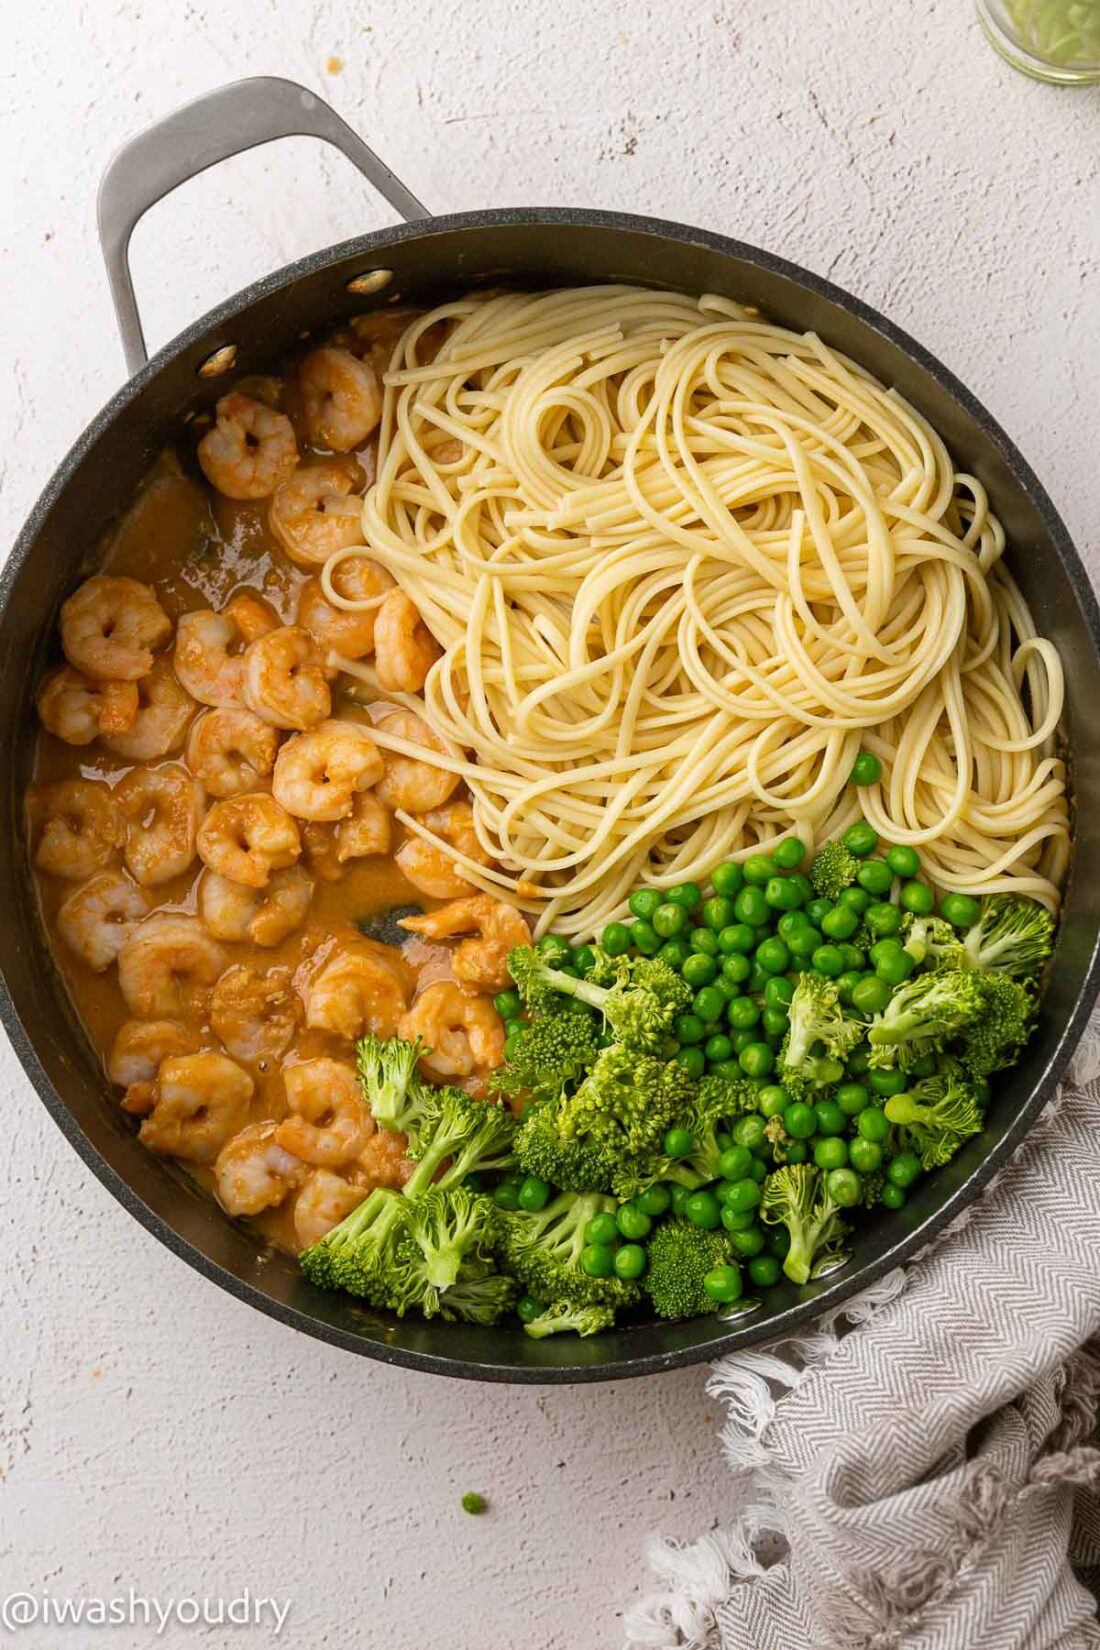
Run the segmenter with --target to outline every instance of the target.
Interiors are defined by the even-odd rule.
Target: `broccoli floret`
[[[580,1255],[586,1244],[585,1228],[596,1213],[614,1214],[617,1206],[613,1198],[598,1194],[564,1191],[538,1212],[519,1210],[500,1214],[498,1252],[504,1270],[519,1280],[536,1299],[547,1301],[567,1300],[577,1305],[627,1306],[638,1299],[640,1291],[636,1283],[616,1278],[591,1278],[580,1268]]]
[[[983,898],[978,919],[964,937],[965,966],[985,971],[995,970],[1017,977],[1031,976],[1040,970],[1052,953],[1055,925],[1054,917],[1038,902],[1010,894],[996,894]]]
[[[735,1264],[724,1232],[699,1227],[683,1219],[673,1218],[662,1223],[649,1240],[645,1286],[656,1311],[661,1317],[672,1319],[695,1317],[715,1312],[716,1305],[703,1288],[703,1279],[714,1267]]]
[[[614,1311],[612,1307],[597,1305],[576,1306],[565,1299],[553,1303],[525,1325],[525,1333],[536,1340],[555,1334],[573,1332],[580,1336],[588,1336],[614,1327]]]
[[[380,1307],[389,1306],[400,1313],[414,1300],[415,1292],[397,1256],[411,1217],[411,1206],[403,1194],[379,1187],[324,1237],[300,1254],[299,1261],[302,1271],[312,1284],[331,1289],[342,1288]]]
[[[943,968],[959,968],[967,966],[961,941],[953,928],[941,918],[930,915],[907,914],[903,923],[903,947],[918,965],[928,970]]]
[[[939,1051],[983,1012],[981,976],[971,971],[946,969],[912,977],[897,988],[885,1010],[875,1016],[867,1034],[870,1047],[870,1063],[873,1068],[900,1066],[905,1069],[926,1054]]]
[[[676,1015],[687,1008],[691,1000],[691,987],[665,962],[656,958],[611,958],[597,951],[587,978],[575,978],[549,966],[537,950],[529,947],[513,949],[508,958],[508,968],[525,1004],[535,1010],[552,1005],[557,996],[573,997],[599,1011],[609,1034],[620,1044],[641,1051],[657,1052],[668,1035]]]
[[[496,1272],[480,1275],[464,1268],[453,1285],[443,1295],[440,1307],[442,1317],[488,1326],[495,1325],[514,1305],[520,1293],[516,1280]]]
[[[360,1040],[357,1047],[359,1077],[369,1109],[379,1127],[415,1135],[424,1116],[426,1086],[417,1078],[416,1069],[419,1058],[430,1050],[418,1039],[407,1041],[394,1037],[384,1040],[369,1034]]]
[[[882,1190],[887,1182],[885,1171],[881,1168],[861,1178],[861,1191],[860,1206],[866,1208],[872,1208],[880,1203]]]
[[[454,1284],[462,1267],[472,1261],[487,1261],[491,1255],[497,1211],[491,1199],[458,1185],[450,1191],[434,1186],[414,1203],[412,1216],[402,1243],[402,1253],[412,1258],[423,1273],[426,1290],[441,1292]]]
[[[561,1006],[544,1012],[525,1029],[507,1063],[496,1071],[489,1080],[491,1089],[510,1098],[530,1098],[534,1100],[559,1100],[584,1074],[593,1063],[598,1052],[597,1033],[591,1015],[585,1007],[571,999],[561,999]]]
[[[515,1156],[521,1168],[553,1185],[579,1192],[602,1191],[609,1189],[616,1166],[614,1157],[605,1151],[603,1142],[590,1137],[564,1136],[559,1126],[557,1107],[547,1101],[529,1108],[515,1136]]]
[[[691,1131],[694,1142],[691,1152],[677,1159],[663,1158],[656,1177],[695,1189],[718,1178],[718,1160],[722,1152],[717,1136],[730,1120],[757,1108],[759,1092],[748,1082],[711,1075],[700,1080],[685,1108],[676,1120],[676,1126]],[[618,1184],[615,1189],[623,1198],[645,1189],[644,1185],[621,1190]]]
[[[1034,1022],[1035,1000],[1032,993],[1024,983],[998,971],[975,973],[968,976],[977,983],[979,1011],[954,1046],[968,1075],[973,1078],[983,1078],[1014,1063],[1030,1034]]]
[[[785,1274],[796,1284],[804,1284],[827,1266],[832,1266],[846,1256],[844,1241],[849,1231],[841,1216],[839,1207],[828,1194],[825,1177],[821,1171],[808,1165],[787,1165],[768,1176],[764,1182],[759,1214],[765,1222],[785,1225],[790,1235],[790,1247],[783,1263]]]
[[[814,973],[802,973],[799,978],[789,1009],[789,1028],[780,1053],[781,1080],[786,1083],[789,1077],[817,1084],[839,1080],[845,1058],[863,1037],[865,1028],[862,1022],[846,1014],[836,981]],[[830,1064],[824,1070],[814,1057],[823,1055]]]
[[[827,841],[816,854],[811,867],[810,880],[818,896],[836,901],[843,890],[855,883],[861,861],[852,855],[840,839]]]
[[[885,1113],[890,1122],[903,1128],[905,1132],[904,1143],[916,1152],[926,1170],[941,1166],[953,1156],[965,1139],[981,1131],[984,1120],[972,1090],[968,1085],[948,1077],[938,1075],[919,1081],[911,1091],[901,1093],[885,1100]]]
[[[446,1189],[461,1184],[469,1174],[502,1170],[512,1167],[516,1123],[507,1109],[498,1104],[475,1099],[463,1090],[447,1087],[424,1089],[424,1111],[415,1140],[410,1140],[407,1153],[418,1165],[404,1188],[405,1197],[414,1199],[426,1192],[433,1183]]]

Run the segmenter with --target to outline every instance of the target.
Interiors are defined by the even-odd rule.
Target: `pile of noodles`
[[[909,405],[811,334],[796,335],[723,298],[608,287],[464,298],[417,318],[400,338],[387,377],[376,482],[364,501],[365,548],[340,551],[324,571],[328,591],[340,560],[365,553],[384,564],[412,599],[444,650],[419,696],[408,696],[445,748],[427,753],[379,725],[379,743],[460,772],[472,795],[479,838],[499,869],[485,870],[441,843],[476,883],[538,915],[540,928],[586,937],[622,911],[633,887],[703,879],[716,862],[764,848],[792,830],[813,845],[863,814],[886,841],[918,847],[928,876],[943,889],[1024,891],[1055,907],[1069,847],[1064,768],[1054,748],[1064,689],[1060,663],[1001,562],[1005,536],[975,478],[957,473],[940,437]],[[881,782],[856,790],[849,774],[860,749],[881,759]]]

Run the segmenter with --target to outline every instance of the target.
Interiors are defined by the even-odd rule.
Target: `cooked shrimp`
[[[166,882],[186,871],[195,859],[196,839],[203,803],[202,789],[182,765],[171,763],[155,768],[134,768],[115,788],[114,797],[126,823],[124,855],[128,868],[138,882],[147,887]]]
[[[412,932],[434,939],[471,935],[457,946],[452,959],[453,972],[459,981],[476,989],[495,993],[507,989],[510,983],[506,957],[513,948],[531,945],[531,933],[525,918],[513,908],[482,893],[469,897],[455,900],[439,909],[422,916],[402,919],[401,926]]]
[[[311,1171],[294,1204],[294,1223],[296,1240],[300,1249],[304,1249],[319,1241],[359,1205],[368,1194],[368,1187],[354,1185],[329,1170],[316,1168]]]
[[[121,734],[132,727],[138,714],[139,699],[137,686],[132,682],[95,680],[66,665],[49,677],[38,694],[37,707],[41,721],[49,733],[71,745],[82,746],[91,743],[97,736]]]
[[[58,910],[56,921],[59,934],[72,951],[88,966],[97,972],[103,972],[116,961],[120,952],[132,935],[138,922],[149,913],[151,899],[121,870],[108,869],[98,872],[67,898]]]
[[[141,1125],[138,1136],[150,1149],[192,1162],[213,1163],[222,1147],[244,1126],[254,1084],[248,1073],[226,1056],[211,1052],[168,1057],[157,1070],[155,1107]]]
[[[420,892],[434,898],[453,899],[476,894],[477,888],[462,875],[458,862],[449,856],[444,849],[418,836],[410,836],[398,849],[395,855],[396,862],[407,879]],[[474,828],[472,805],[466,801],[458,801],[430,811],[420,820],[435,836],[450,844],[481,866],[490,866],[493,862],[482,846]]]
[[[469,993],[457,984],[441,981],[423,990],[397,1026],[397,1035],[406,1041],[421,1037],[431,1050],[419,1062],[425,1075],[440,1081],[462,1078],[489,1071],[499,1065],[503,1056],[504,1030],[502,1022],[489,996]]]
[[[72,879],[84,878],[105,866],[124,839],[124,828],[115,800],[107,786],[103,782],[79,779],[35,785],[27,793],[28,812],[32,822],[43,825],[35,854],[35,865],[49,875]]]
[[[269,1121],[247,1126],[229,1140],[219,1152],[214,1165],[215,1191],[220,1205],[233,1217],[254,1216],[266,1209],[277,1207],[305,1180],[309,1172],[303,1162],[275,1142],[276,1123]]]
[[[326,652],[330,650],[350,659],[358,659],[370,653],[374,646],[377,606],[358,609],[346,609],[331,602],[325,594],[320,577],[307,579],[300,592],[296,622],[308,630]],[[332,573],[332,584],[336,594],[352,601],[380,601],[394,585],[391,576],[365,553],[361,555],[348,555],[337,563]]]
[[[266,632],[257,627],[255,611],[238,595],[220,612],[202,608],[182,615],[178,624],[174,661],[176,676],[191,696],[206,705],[223,706],[241,698],[244,680],[244,649]],[[277,627],[273,615],[266,631]]]
[[[377,1129],[367,1141],[356,1162],[348,1172],[356,1184],[368,1189],[383,1187],[398,1190],[402,1188],[415,1171],[416,1165],[407,1155],[407,1137],[403,1132]]]
[[[227,959],[221,946],[206,933],[201,922],[194,916],[156,911],[142,922],[121,950],[118,960],[119,984],[130,1013],[143,1018],[173,1018],[202,999],[203,992],[223,972]]]
[[[376,672],[380,686],[386,691],[419,692],[431,667],[441,655],[441,650],[410,598],[399,588],[388,593],[377,612],[374,639]]]
[[[223,610],[236,626],[246,643],[251,643],[268,632],[279,627],[280,620],[269,602],[252,590],[242,589],[233,595]]]
[[[293,864],[300,855],[300,838],[295,822],[275,798],[265,793],[248,793],[217,802],[210,809],[197,832],[197,846],[200,857],[209,868],[227,879],[255,888],[266,887],[272,872]]]
[[[216,982],[210,1003],[210,1022],[212,1028],[230,1055],[248,1063],[261,1063],[277,1059],[286,1052],[294,1036],[300,1016],[299,1002],[291,987],[290,971],[285,968],[268,968],[242,963],[229,968]]]
[[[394,1035],[407,1001],[404,983],[398,968],[389,961],[381,950],[364,949],[339,950],[313,974],[302,990],[307,1026],[354,1040],[369,1032],[385,1037]]]
[[[171,1056],[197,1052],[198,1036],[179,1021],[168,1019],[155,1020],[130,1020],[123,1023],[116,1036],[107,1062],[107,1072],[111,1083],[127,1088],[134,1084],[153,1081],[161,1063]]]
[[[296,865],[272,872],[264,889],[249,887],[229,880],[210,870],[204,872],[198,888],[198,909],[207,931],[216,939],[231,942],[248,940],[265,947],[275,946],[302,925],[308,912],[314,884],[307,872]]]
[[[131,761],[145,762],[159,759],[174,751],[182,741],[188,723],[196,707],[177,679],[170,660],[158,658],[150,672],[136,684],[127,684],[136,695],[136,710],[129,726],[114,732],[104,728],[104,742],[111,751]]]
[[[375,1128],[353,1067],[323,1056],[285,1068],[283,1075],[290,1115],[277,1126],[274,1137],[278,1144],[309,1164],[330,1168],[340,1167],[355,1160]]]
[[[376,786],[377,795],[388,807],[418,814],[442,806],[452,796],[460,781],[459,776],[442,768],[393,751],[384,751],[385,773]],[[396,709],[386,716],[380,727],[387,733],[443,754],[444,747],[420,717],[407,709]]]
[[[188,738],[186,759],[191,771],[209,793],[217,798],[229,798],[255,789],[271,774],[280,740],[280,732],[241,705],[204,711],[193,724]]]
[[[287,417],[262,403],[236,391],[220,398],[216,407],[216,424],[199,440],[197,454],[202,470],[214,488],[228,498],[242,500],[268,497],[292,473],[298,462],[298,450],[292,425]]]
[[[69,663],[84,675],[99,679],[135,681],[151,671],[154,651],[170,639],[172,622],[157,600],[151,587],[131,578],[96,575],[86,581],[61,607],[60,627],[62,646]]]
[[[284,744],[276,759],[272,782],[274,797],[291,813],[300,818],[316,821],[335,821],[350,815],[356,794],[373,785],[383,774],[385,764],[368,728],[358,723],[330,719],[308,732],[295,735]]]
[[[389,852],[392,833],[391,815],[373,791],[365,791],[355,797],[350,815],[337,824],[334,831],[336,861],[341,866],[349,860],[380,855]]]
[[[362,445],[378,424],[382,409],[382,390],[373,367],[343,348],[323,347],[310,352],[300,363],[298,375],[309,439],[314,446],[340,452],[348,452]]]
[[[251,644],[244,655],[243,697],[249,708],[264,721],[276,727],[296,731],[306,731],[330,716],[331,698],[318,646],[307,630],[297,626],[286,626],[273,631]]]
[[[336,458],[314,462],[299,468],[275,493],[268,511],[268,523],[272,534],[293,561],[302,566],[321,566],[334,551],[364,543],[361,521],[363,500],[357,491],[362,482],[362,472],[353,461]]]

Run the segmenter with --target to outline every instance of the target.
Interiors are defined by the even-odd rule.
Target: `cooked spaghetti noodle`
[[[417,318],[400,338],[387,376],[376,482],[364,502],[365,548],[341,550],[325,567],[324,588],[338,607],[357,606],[331,584],[340,560],[369,553],[409,594],[444,650],[418,699],[409,696],[445,749],[429,753],[378,726],[378,744],[460,771],[472,794],[478,837],[501,869],[487,870],[440,841],[471,880],[538,914],[541,928],[585,937],[619,914],[641,879],[663,886],[700,878],[723,856],[742,857],[793,830],[810,841],[834,835],[862,813],[888,841],[920,846],[926,874],[944,889],[1023,891],[1055,906],[1069,846],[1064,770],[1054,746],[1063,693],[1061,665],[1001,561],[1005,536],[977,479],[956,472],[942,440],[915,410],[812,334],[796,335],[725,299],[610,287],[463,298]],[[882,781],[857,791],[848,777],[861,748],[881,759]]]

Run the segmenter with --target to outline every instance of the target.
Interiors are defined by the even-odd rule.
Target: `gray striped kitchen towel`
[[[1095,1014],[1060,1096],[970,1216],[911,1268],[892,1274],[809,1338],[733,1357],[716,1366],[708,1390],[729,1407],[724,1442],[733,1476],[729,1511],[720,1528],[687,1545],[651,1538],[649,1556],[655,1588],[625,1613],[629,1650],[677,1647],[712,1650],[1098,1650],[1100,1639],[1094,1590],[1100,1573],[1100,1018]]]

